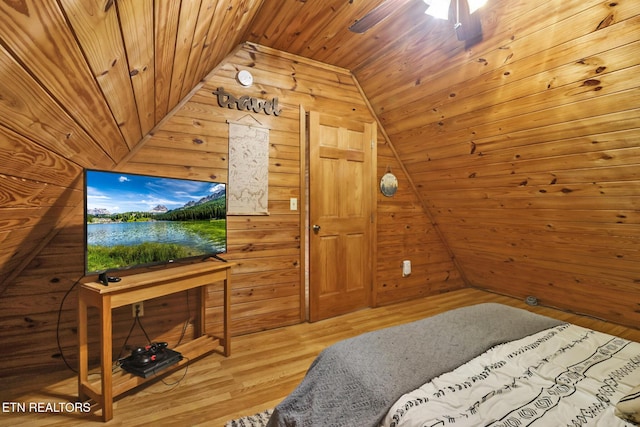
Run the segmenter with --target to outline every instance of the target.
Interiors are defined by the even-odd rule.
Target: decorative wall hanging
[[[386,172],[382,177],[380,181],[380,189],[383,195],[388,197],[392,197],[396,192],[398,188],[398,182],[396,176],[390,172]]]
[[[236,75],[236,79],[242,86],[247,87],[251,86],[253,82],[253,77],[251,73],[247,70],[240,70]]]
[[[274,97],[271,101],[263,100],[254,97],[250,97],[245,95],[238,98],[225,91],[223,87],[218,87],[215,91],[211,92],[217,96],[217,100],[220,107],[232,109],[252,111],[256,113],[263,112],[268,115],[274,114],[273,115],[278,116],[281,112],[278,106],[278,98]]]
[[[268,177],[269,155],[269,129],[262,127],[261,123],[250,115],[247,115],[236,122],[228,121],[229,129],[229,183],[227,191],[227,203],[228,215],[268,215]]]

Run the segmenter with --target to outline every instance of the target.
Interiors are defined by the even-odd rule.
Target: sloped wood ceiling
[[[640,197],[638,193],[638,142],[640,138],[640,54],[640,3],[636,1],[566,0],[490,0],[480,12],[484,39],[470,47],[457,40],[452,23],[425,16],[423,0],[401,0],[389,17],[361,35],[347,31],[350,25],[380,4],[382,0],[184,0],[180,1],[144,0],[16,0],[0,2],[0,165],[0,279],[7,283],[59,228],[82,199],[80,176],[83,167],[113,168],[128,159],[148,134],[239,42],[248,41],[350,70],[356,77],[431,220],[439,230],[468,283],[517,296],[535,295],[543,302],[588,313],[632,325],[640,325]]]
[[[274,13],[260,13],[251,28],[249,40],[351,69],[366,94],[427,209],[440,230],[469,284],[517,296],[536,295],[542,302],[638,326],[640,322],[639,184],[640,98],[638,74],[640,70],[640,3],[632,1],[565,0],[537,1],[491,0],[480,11],[484,40],[470,47],[457,40],[451,22],[437,21],[423,14],[423,1],[399,1],[397,11],[362,35],[348,33],[347,12],[369,2],[331,2],[331,13],[317,14],[317,2],[282,2],[266,0],[262,8],[273,7]]]
[[[74,207],[82,202],[81,168],[111,169],[124,160],[145,136],[242,40],[244,32],[262,0],[207,0],[163,1],[143,0],[104,1],[50,0],[0,1],[0,226],[0,241],[4,245],[0,255],[0,291],[64,224]]]

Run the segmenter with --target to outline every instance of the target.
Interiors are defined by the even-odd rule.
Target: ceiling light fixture
[[[436,18],[445,20],[448,19],[451,0],[423,0],[429,6],[425,12],[427,14]],[[469,14],[473,13],[485,4],[487,0],[466,0],[468,4],[469,8]]]
[[[446,20],[448,19],[449,11],[451,0],[423,0],[429,6],[425,12],[425,14],[435,17],[434,18]]]
[[[425,13],[439,19],[448,20],[450,17],[455,20],[454,27],[458,40],[465,41],[465,45],[468,47],[482,40],[482,28],[479,14],[473,13],[485,4],[487,0],[455,0],[455,7],[451,10],[452,4],[452,0],[423,0],[428,6]]]

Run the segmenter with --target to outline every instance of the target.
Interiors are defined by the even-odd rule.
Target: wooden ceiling
[[[0,5],[0,30],[3,79],[3,125],[15,128],[82,166],[107,167],[122,160],[135,145],[221,60],[238,44],[261,2],[257,1],[111,1],[47,0],[4,2]],[[34,130],[24,127],[57,116],[59,124],[54,128]],[[32,107],[16,118],[15,103],[19,99]]]
[[[421,0],[392,0],[398,7],[388,18],[362,35],[349,32],[347,28],[377,6],[382,0],[361,1],[239,0],[81,0],[21,0],[0,2],[0,130],[3,143],[0,161],[4,162],[3,172],[8,177],[27,180],[29,188],[17,191],[11,180],[5,182],[5,200],[10,201],[19,192],[46,194],[49,202],[11,202],[4,207],[28,210],[18,213],[32,219],[16,221],[17,211],[3,210],[0,219],[7,218],[1,236],[6,248],[0,256],[0,275],[7,281],[28,262],[30,256],[63,221],[65,214],[74,203],[82,200],[77,194],[65,194],[67,188],[81,185],[76,181],[83,168],[111,169],[127,161],[150,133],[228,55],[243,42],[250,41],[367,74],[380,65],[378,54],[390,51],[410,53],[421,39],[431,39],[429,51],[435,52],[447,41],[455,42],[449,27],[424,15],[425,5]],[[38,155],[51,165],[46,171],[38,164],[18,160],[16,153],[31,149],[36,144]],[[44,206],[50,206],[46,221],[41,217]]]
[[[30,137],[81,166],[109,167],[117,163],[226,56],[242,41],[250,41],[351,70],[365,81],[371,76],[376,80],[381,66],[388,65],[384,57],[398,58],[401,69],[383,72],[402,73],[402,82],[425,77],[423,67],[417,75],[408,66],[436,53],[430,61],[434,66],[442,59],[464,48],[457,41],[449,23],[435,20],[423,13],[426,7],[421,0],[390,0],[398,6],[389,16],[364,34],[351,33],[347,28],[377,6],[382,0],[341,0],[319,1],[284,0],[185,0],[181,1],[123,0],[80,1],[76,0],[25,1],[0,3],[0,53],[2,60],[3,107],[0,111],[4,125]],[[55,128],[35,129],[30,124],[54,118],[58,118]],[[15,111],[17,99],[32,106],[17,117]]]
[[[265,0],[256,19],[248,30],[246,40],[351,70],[356,75],[372,66],[382,58],[402,56],[407,61],[439,51],[436,59],[464,47],[456,41],[452,23],[432,18],[424,13],[428,6],[421,0],[374,0],[366,1],[330,0],[321,2],[292,0]],[[361,35],[348,30],[350,26],[380,6],[392,5],[392,8],[381,8],[383,13],[388,13],[387,18],[381,20]]]
[[[350,70],[356,78],[425,207],[446,238],[470,283],[488,285],[506,277],[554,276],[559,284],[615,283],[619,295],[635,295],[640,270],[637,177],[638,97],[640,3],[636,1],[566,0],[490,0],[480,11],[483,39],[469,47],[457,39],[452,23],[427,16],[423,0],[393,0],[390,16],[360,35],[347,29],[383,2],[376,0],[15,0],[0,3],[0,154],[3,201],[14,210],[0,209],[0,239],[6,248],[0,256],[0,277],[11,277],[65,217],[66,204],[52,202],[53,219],[22,212],[35,195],[50,200],[78,200],[76,180],[84,167],[113,168],[127,160],[146,137],[241,42],[255,43]],[[27,146],[42,162],[34,164],[20,159]],[[614,265],[618,274],[613,280],[608,273]]]

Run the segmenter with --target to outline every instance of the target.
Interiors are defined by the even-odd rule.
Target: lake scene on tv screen
[[[175,261],[179,259],[226,252],[226,186],[222,183],[178,179],[141,175],[87,170],[85,176],[86,194],[86,273],[92,273],[115,269],[129,268],[134,266]]]

